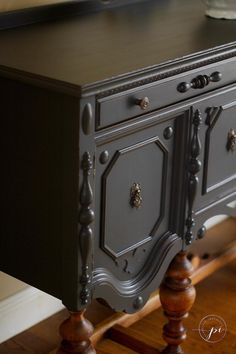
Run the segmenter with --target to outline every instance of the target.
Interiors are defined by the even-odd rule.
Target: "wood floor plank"
[[[123,346],[112,341],[108,339],[104,339],[104,340],[100,342],[97,346],[97,354],[137,354],[137,352]]]
[[[197,299],[190,313],[189,317],[185,322],[186,327],[188,330],[188,340],[183,346],[186,353],[193,354],[197,352],[201,352],[205,354],[236,354],[236,284],[235,280],[236,272],[236,260],[224,268],[220,270],[213,275],[197,285]],[[226,322],[228,329],[226,336],[221,342],[215,344],[211,344],[203,340],[200,336],[198,331],[196,331],[202,318],[210,314],[214,314],[222,317]],[[153,312],[144,319],[131,326],[132,329],[136,331],[136,335],[145,336],[145,340],[149,338],[156,343],[157,347],[163,346],[164,342],[159,334],[163,324],[166,320],[163,315],[161,309],[160,310]]]

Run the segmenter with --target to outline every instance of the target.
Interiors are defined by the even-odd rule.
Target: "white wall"
[[[35,288],[31,287],[24,283],[1,272],[0,273],[0,343],[12,337],[57,312],[64,308],[60,300],[42,292]]]
[[[209,229],[214,226],[226,219],[229,217],[225,215],[217,215],[219,216],[215,216],[206,221],[205,224],[206,228]]]

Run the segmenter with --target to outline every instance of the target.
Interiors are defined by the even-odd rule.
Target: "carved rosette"
[[[199,181],[197,174],[200,170],[201,166],[201,161],[200,163],[199,157],[201,150],[201,144],[199,136],[199,128],[202,121],[200,111],[197,109],[193,117],[193,133],[190,148],[190,158],[188,166],[189,177],[188,182],[188,216],[186,222],[187,230],[185,236],[185,240],[187,245],[191,244],[193,238],[193,234],[192,230],[195,224],[193,206],[196,195],[198,185]]]
[[[83,180],[81,189],[80,194],[80,203],[79,224],[80,228],[79,237],[79,244],[82,263],[82,274],[80,279],[80,283],[82,287],[80,294],[81,305],[87,305],[91,296],[90,292],[91,282],[91,275],[89,267],[89,261],[92,248],[93,234],[91,224],[94,220],[94,213],[91,206],[93,199],[93,194],[89,179],[91,173],[92,167],[92,163],[90,155],[88,152],[85,152],[82,159],[81,167],[83,171]]]

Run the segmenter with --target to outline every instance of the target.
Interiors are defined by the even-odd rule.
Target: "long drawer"
[[[231,58],[220,63],[216,63],[195,69],[181,74],[177,74],[170,77],[128,90],[120,92],[114,94],[104,93],[98,95],[96,101],[96,130],[113,125],[118,123],[140,115],[166,106],[198,95],[215,89],[236,81],[236,58]]]

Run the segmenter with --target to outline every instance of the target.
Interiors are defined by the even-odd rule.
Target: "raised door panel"
[[[230,193],[236,189],[236,113],[236,86],[232,85],[226,88],[221,89],[210,94],[203,96],[199,101],[194,104],[195,109],[198,109],[201,115],[201,123],[199,127],[199,135],[201,146],[201,152],[199,158],[201,165],[200,171],[198,175],[199,179],[199,186],[197,194],[196,205],[197,210],[205,207],[221,197]]]
[[[151,240],[158,228],[163,216],[166,185],[167,164],[168,152],[165,146],[160,140],[157,135],[149,139],[143,140],[137,143],[128,145],[116,151],[111,160],[102,177],[102,223],[101,228],[102,245],[103,249],[113,257],[117,258],[122,255],[142,245]]]
[[[198,159],[201,163],[201,167],[198,176],[199,182],[196,197],[194,204],[195,234],[199,231],[197,231],[208,218],[218,214],[222,214],[234,216],[236,212],[235,208],[229,208],[228,204],[236,199],[236,106],[236,85],[230,85],[230,86],[217,90],[210,94],[202,96],[197,103],[195,102],[194,107],[200,111],[202,120],[199,129],[199,136],[201,144],[201,152]]]
[[[117,310],[124,310],[132,313],[143,306],[151,292],[158,287],[169,263],[176,253],[181,249],[182,241],[170,228],[171,198],[174,156],[174,150],[176,123],[177,118],[174,112],[168,114],[163,109],[163,113],[153,113],[117,128],[110,128],[96,134],[96,180],[95,193],[96,205],[95,212],[96,216],[93,285],[95,297],[101,297]],[[180,113],[179,118],[184,119],[186,114]]]
[[[206,122],[208,126],[206,133],[204,166],[203,185],[203,192],[204,194],[214,190],[235,179],[236,177],[236,100],[218,107],[214,107],[209,109]]]

